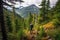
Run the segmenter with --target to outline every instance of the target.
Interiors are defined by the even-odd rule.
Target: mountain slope
[[[20,9],[15,9],[17,13],[21,15],[23,17],[27,17],[28,15],[28,13],[33,13],[38,14],[39,12],[39,8],[35,5],[33,4],[27,7],[24,7]]]

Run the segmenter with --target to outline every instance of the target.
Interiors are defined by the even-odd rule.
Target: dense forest
[[[38,6],[42,6],[40,9],[39,15],[33,14],[29,12],[29,14],[27,18],[23,18],[15,13],[13,9],[13,12],[11,12],[6,9],[4,9],[4,10],[3,13],[4,11],[5,24],[8,37],[8,40],[50,40],[48,39],[53,40],[60,40],[60,0],[58,0],[54,7],[52,9],[50,6],[50,0],[45,1],[47,0],[42,0],[41,4]],[[34,29],[30,30],[30,26],[31,22],[33,24],[33,28]]]

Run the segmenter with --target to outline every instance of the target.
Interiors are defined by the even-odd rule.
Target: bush
[[[58,29],[57,28],[55,29],[46,31],[48,32],[46,33],[50,36],[55,40],[60,40],[60,33]]]
[[[40,40],[45,34],[45,32],[43,26],[40,26],[40,29],[37,36],[37,40]]]

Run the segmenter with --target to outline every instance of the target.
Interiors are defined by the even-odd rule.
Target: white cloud
[[[42,1],[40,0],[22,0],[26,2],[24,3],[31,4],[38,4]]]
[[[19,5],[15,5],[15,7],[19,7],[19,6],[22,6],[25,7],[35,3],[34,4],[39,7],[38,5],[40,5],[42,1],[42,0],[23,0],[25,2],[21,4],[18,3]],[[56,4],[57,0],[50,0],[50,6],[53,7],[55,3]],[[17,2],[16,3],[17,3]]]
[[[50,4],[51,7],[55,6],[55,5],[58,0],[50,0],[51,3]]]
[[[28,5],[34,4],[38,6],[40,3],[41,5],[42,0],[23,0],[25,4],[25,5],[23,6]],[[56,4],[57,0],[50,0],[50,5],[51,7],[55,5],[53,4]]]

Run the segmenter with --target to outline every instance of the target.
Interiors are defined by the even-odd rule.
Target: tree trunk
[[[2,0],[0,0],[0,10],[1,8],[0,13],[0,22],[1,26],[2,36],[3,37],[2,40],[7,40],[7,35],[5,26],[4,21],[4,16],[3,11],[3,7],[2,2],[3,4]]]

